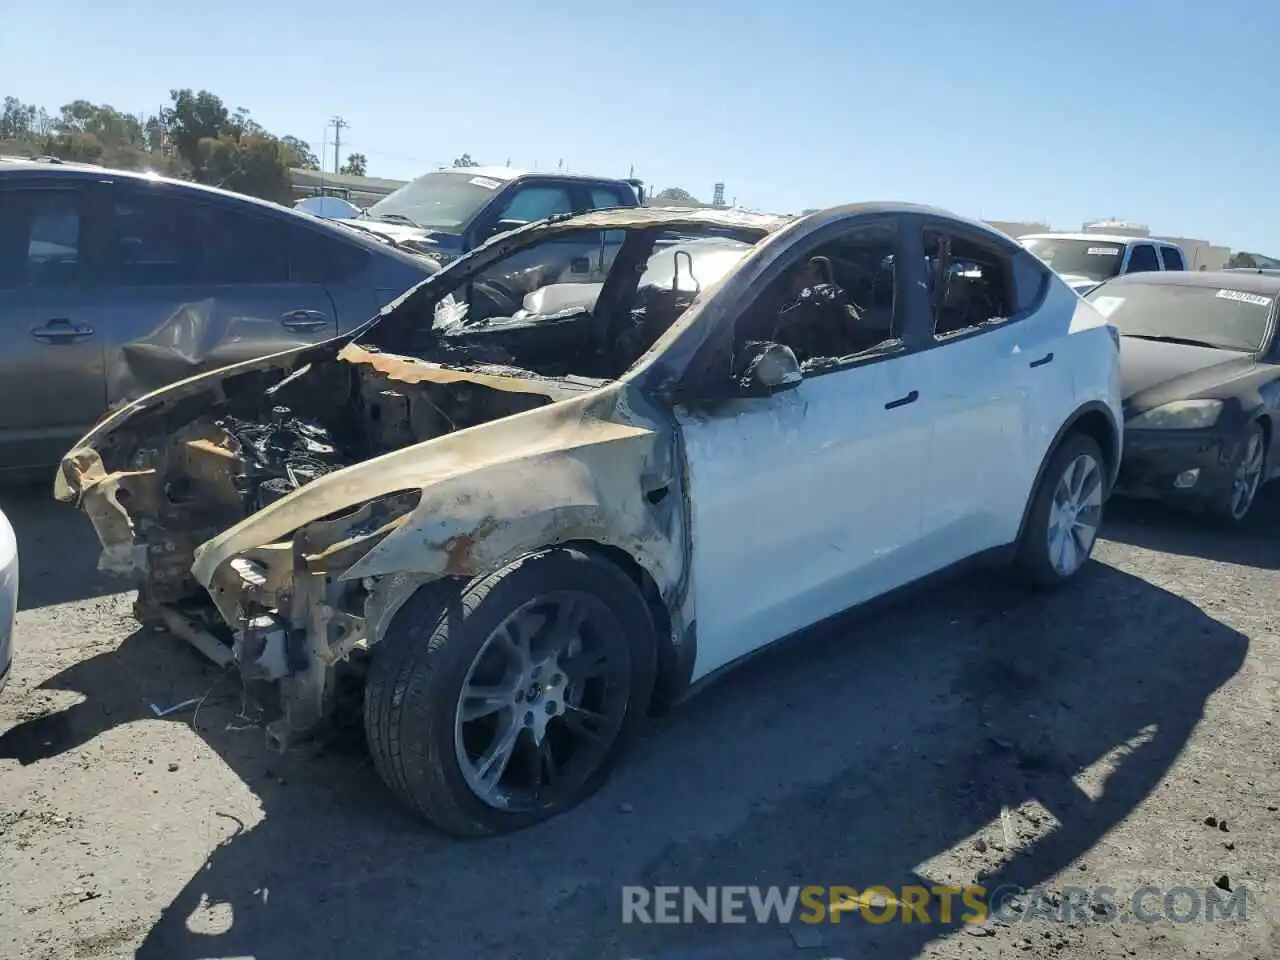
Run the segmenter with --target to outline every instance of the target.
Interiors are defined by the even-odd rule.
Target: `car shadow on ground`
[[[74,506],[53,500],[51,479],[48,483],[8,484],[0,487],[0,508],[13,526],[17,540],[20,566],[19,610],[29,610],[60,603],[108,595],[128,589],[130,585],[97,569],[100,547],[89,518]]]
[[[1216,528],[1206,519],[1159,502],[1115,499],[1109,503],[1103,533],[1107,539],[1151,550],[1264,569],[1280,570],[1280,480],[1262,488],[1251,512],[1239,530],[1225,531]]]
[[[1042,883],[1083,854],[1130,813],[1168,772],[1203,713],[1207,698],[1242,666],[1249,641],[1191,604],[1138,578],[1095,561],[1072,588],[1047,596],[1025,593],[990,572],[933,591],[928,601],[843,620],[757,658],[654,727],[599,795],[562,817],[518,834],[470,843],[448,840],[402,811],[383,790],[363,752],[339,741],[312,756],[273,759],[256,734],[231,730],[239,702],[233,687],[209,696],[197,721],[203,735],[262,801],[263,821],[222,841],[154,925],[137,955],[146,958],[349,956],[471,958],[671,958],[712,946],[721,957],[790,956],[797,947],[781,926],[639,925],[622,923],[622,885],[886,885],[948,882],[921,865],[942,855],[965,857],[988,887]],[[163,695],[175,700],[212,686],[220,675],[171,637],[138,631],[117,651],[84,661],[44,685],[79,689],[87,701],[55,717],[22,723],[0,738],[0,756],[50,757],[138,715],[138,704]],[[957,926],[939,923],[825,926],[827,952],[907,958]],[[971,837],[1033,799],[1044,809],[1038,820],[1017,814],[1010,850],[977,855]],[[1099,798],[1077,785],[1077,772],[1119,753]],[[230,925],[214,931],[198,921],[213,906],[230,909]],[[1029,835],[1055,827],[1026,849]]]

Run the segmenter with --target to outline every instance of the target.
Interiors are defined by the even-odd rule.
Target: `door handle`
[[[885,404],[885,409],[888,410],[914,403],[919,398],[919,394],[917,390],[913,390],[903,397],[889,402]]]
[[[1051,352],[1041,358],[1030,362],[1030,367],[1035,368],[1046,365],[1052,362],[1054,358],[1054,353]]]
[[[64,318],[58,318],[47,321],[45,326],[33,328],[30,333],[35,339],[52,344],[64,344],[71,343],[76,340],[93,336],[95,331],[91,326],[83,325],[74,325]]]
[[[316,330],[330,325],[330,320],[324,313],[314,310],[300,309],[287,312],[283,314],[280,321],[283,326],[290,330],[305,331]]]

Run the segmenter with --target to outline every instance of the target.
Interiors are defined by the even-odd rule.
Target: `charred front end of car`
[[[284,750],[294,734],[311,729],[327,714],[347,672],[359,669],[359,655],[370,648],[370,617],[386,594],[379,594],[380,582],[373,578],[344,579],[344,574],[386,537],[405,522],[422,499],[421,489],[394,493],[307,524],[286,540],[249,550],[222,564],[214,573],[208,590],[223,613],[224,621],[238,625],[232,636],[231,652],[252,702],[263,711],[268,736],[273,745]]]
[[[344,577],[354,566],[412,516],[431,477],[485,458],[484,443],[457,454],[379,469],[379,460],[444,436],[583,394],[591,385],[569,386],[525,372],[523,377],[462,373],[419,359],[388,355],[351,344],[332,355],[289,366],[269,365],[215,380],[200,392],[173,398],[133,417],[93,444],[83,444],[63,461],[58,496],[79,500],[103,544],[100,569],[131,578],[138,586],[135,617],[182,636],[220,665],[237,668],[273,744],[280,748],[330,714],[347,688],[358,689],[364,651],[376,640],[384,614],[426,577]],[[506,455],[500,439],[487,455]]]
[[[732,272],[777,223],[720,212],[633,209],[542,222],[494,238],[388,306],[374,322],[348,337],[243,363],[174,384],[111,413],[64,458],[54,489],[59,499],[77,502],[91,518],[103,547],[101,567],[138,583],[137,619],[176,632],[224,667],[237,669],[273,745],[281,749],[362,693],[364,676],[404,603],[429,584],[458,588],[557,544],[588,544],[625,569],[677,646],[686,628],[689,575],[688,506],[674,420],[639,378],[647,355],[665,384],[671,359],[660,344],[680,342],[690,326],[682,319],[701,292]],[[679,678],[692,664],[682,647],[668,672]]]

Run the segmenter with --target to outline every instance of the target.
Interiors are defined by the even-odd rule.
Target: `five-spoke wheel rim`
[[[1069,464],[1056,485],[1050,507],[1048,531],[1049,561],[1059,576],[1069,576],[1075,573],[1088,558],[1096,538],[1101,519],[1103,486],[1103,475],[1098,461],[1090,454],[1080,454]]]
[[[510,613],[485,640],[467,672],[455,709],[455,757],[465,782],[478,799],[497,810],[519,811],[542,807],[571,796],[599,768],[614,744],[626,714],[630,693],[630,653],[627,638],[610,609],[594,595],[576,591],[561,591],[537,597]]]
[[[1260,486],[1264,470],[1265,450],[1262,434],[1255,429],[1250,434],[1239,464],[1232,481],[1230,505],[1230,512],[1233,519],[1241,519],[1249,512]]]

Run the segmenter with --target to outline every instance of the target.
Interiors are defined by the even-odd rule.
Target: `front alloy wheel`
[[[1239,444],[1239,452],[1224,498],[1217,511],[1223,520],[1231,524],[1237,524],[1244,520],[1250,512],[1265,478],[1267,446],[1265,434],[1258,423],[1250,423]]]
[[[1072,579],[1087,563],[1095,546],[1107,496],[1108,472],[1098,442],[1084,433],[1074,433],[1067,436],[1049,458],[1030,501],[1017,548],[1017,564],[1021,573],[1035,586],[1054,587]]]
[[[455,759],[469,788],[484,804],[499,810],[529,811],[573,794],[602,761],[618,735],[627,712],[630,684],[630,652],[626,638],[612,622],[612,614],[594,595],[577,591],[560,591],[535,598],[508,616],[488,637],[473,661],[456,704],[454,731]]]
[[[1061,476],[1054,490],[1048,525],[1048,554],[1055,571],[1064,578],[1072,576],[1090,556],[1101,521],[1102,507],[1103,476],[1101,465],[1089,452],[1079,452],[1071,462]]]
[[[440,829],[461,838],[519,830],[580,803],[601,784],[611,764],[644,721],[654,684],[657,650],[652,615],[640,589],[620,567],[592,551],[558,546],[527,556],[492,574],[464,583],[443,581],[425,586],[400,608],[373,651],[365,697],[365,728],[373,762],[389,789]]]

